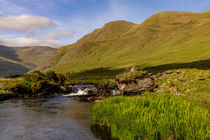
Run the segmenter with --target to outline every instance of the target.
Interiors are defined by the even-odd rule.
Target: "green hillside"
[[[143,68],[143,67],[167,64],[172,63],[183,63],[192,62],[200,60],[206,60],[210,58],[210,12],[208,11],[202,13],[182,12],[169,11],[158,13],[150,17],[142,23],[137,25],[124,21],[117,21],[106,24],[102,29],[98,29],[87,35],[74,44],[63,47],[57,51],[51,64],[51,68],[59,72],[77,72],[81,70],[98,68],[103,67],[107,67],[112,69],[123,68],[131,66],[137,66]]]

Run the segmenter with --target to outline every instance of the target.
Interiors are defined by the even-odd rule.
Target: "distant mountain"
[[[117,21],[111,22],[100,28],[85,36],[75,43],[61,48],[57,50],[50,64],[42,68],[45,69],[52,69],[61,72],[68,72],[75,71],[75,72],[86,69],[90,69],[104,67],[108,67],[113,69],[118,68],[123,68],[135,65],[136,66],[142,67],[166,64],[171,63],[176,63],[191,62],[201,60],[210,59],[210,12],[208,11],[200,13],[169,11],[158,13],[150,17],[140,24],[135,24],[125,21]]]
[[[0,45],[0,77],[1,77],[18,74],[22,74],[27,72],[37,67],[39,67],[45,65],[49,62],[53,54],[56,50],[56,49],[48,47],[39,47],[41,46],[33,47],[9,47]]]
[[[19,47],[13,48],[15,51],[17,55],[20,60],[20,62],[28,68],[31,69],[45,65],[51,60],[53,55],[57,49],[44,46],[37,46],[33,47]]]

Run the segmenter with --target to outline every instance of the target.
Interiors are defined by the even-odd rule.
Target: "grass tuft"
[[[0,90],[0,100],[3,100],[14,97],[14,93],[10,92],[11,91]]]
[[[142,96],[138,97],[115,97],[106,99],[98,103],[93,107],[92,112],[93,123],[102,126],[109,126],[111,129],[111,133],[113,137],[117,137],[120,139],[150,139],[187,139],[191,140],[200,139],[204,140],[210,138],[210,129],[209,124],[210,122],[208,110],[194,104],[177,96],[167,94],[163,95],[153,93],[147,93]]]

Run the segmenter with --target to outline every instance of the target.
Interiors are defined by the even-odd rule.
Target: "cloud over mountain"
[[[10,46],[17,46],[15,47],[22,46],[43,46],[60,47],[64,45],[66,44],[60,40],[66,38],[71,37],[74,35],[74,31],[67,29],[62,28],[57,25],[51,20],[49,18],[40,16],[24,15],[20,15],[18,16],[12,16],[0,17],[0,44]],[[18,31],[19,35],[10,35],[10,33],[13,34],[17,34]],[[43,32],[39,32],[43,29],[47,29]]]
[[[61,41],[52,39],[48,39],[36,37],[18,37],[14,38],[0,38],[0,44],[10,46],[20,47],[27,46],[48,46],[56,48],[64,45],[66,44]]]
[[[55,26],[56,24],[54,23],[49,19],[45,17],[38,16],[24,15],[20,15],[18,16],[14,16],[0,17],[0,29],[2,30],[14,32],[21,32],[29,34],[33,34],[36,30],[47,28]]]

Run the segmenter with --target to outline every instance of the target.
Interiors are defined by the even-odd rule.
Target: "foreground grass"
[[[8,99],[14,97],[14,94],[11,92],[3,90],[0,90],[0,101],[3,100]]]
[[[93,107],[92,113],[93,123],[102,126],[109,126],[111,129],[112,136],[127,140],[132,139],[182,139],[191,140],[200,139],[204,140],[210,138],[210,131],[209,124],[210,122],[208,110],[194,104],[177,96],[171,95],[165,95],[147,93],[140,97],[119,97],[109,98],[98,103]]]

